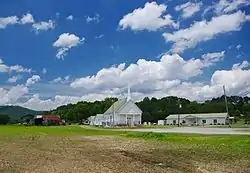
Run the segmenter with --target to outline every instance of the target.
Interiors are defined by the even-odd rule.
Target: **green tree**
[[[7,115],[0,115],[0,124],[4,124],[4,125],[8,123],[9,123],[10,119],[11,118]]]

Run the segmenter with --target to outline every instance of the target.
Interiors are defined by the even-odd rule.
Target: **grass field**
[[[33,126],[29,127],[21,126],[0,126],[0,172],[98,172],[171,172],[207,172],[238,172],[250,172],[250,136],[202,135],[169,134],[153,133],[125,132],[120,131],[104,130],[86,129],[75,126],[53,127],[37,127]]]

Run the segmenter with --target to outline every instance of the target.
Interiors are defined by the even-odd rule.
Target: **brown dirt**
[[[245,161],[239,161],[239,166],[229,165],[226,163],[213,161],[209,162],[190,156],[188,152],[182,154],[178,152],[181,146],[159,142],[152,142],[136,139],[130,139],[113,136],[112,137],[104,136],[94,136],[90,137],[84,136],[59,137],[45,136],[37,137],[23,137],[17,140],[10,141],[0,149],[0,172],[9,173],[29,173],[33,172],[38,173],[53,173],[57,172],[72,173],[125,173],[131,172],[138,173],[161,173],[165,172],[172,173],[194,173],[227,172],[250,172],[250,168],[240,166]],[[187,152],[190,149],[186,148]]]

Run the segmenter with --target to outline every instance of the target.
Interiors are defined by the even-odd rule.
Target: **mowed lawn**
[[[0,126],[0,172],[99,172],[179,172],[190,173],[201,172],[233,172],[237,173],[250,172],[250,136],[236,135],[208,135],[174,134],[128,132],[105,130],[86,129],[76,126],[46,127],[38,127],[32,126],[28,127],[22,126]]]

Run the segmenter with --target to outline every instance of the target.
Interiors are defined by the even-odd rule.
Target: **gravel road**
[[[238,135],[250,135],[250,129],[248,128],[211,128],[193,127],[178,127],[174,128],[165,128],[167,129],[162,128],[142,129],[126,129],[126,131],[130,131],[145,132],[149,132],[166,133],[186,133],[203,134],[221,134]]]

